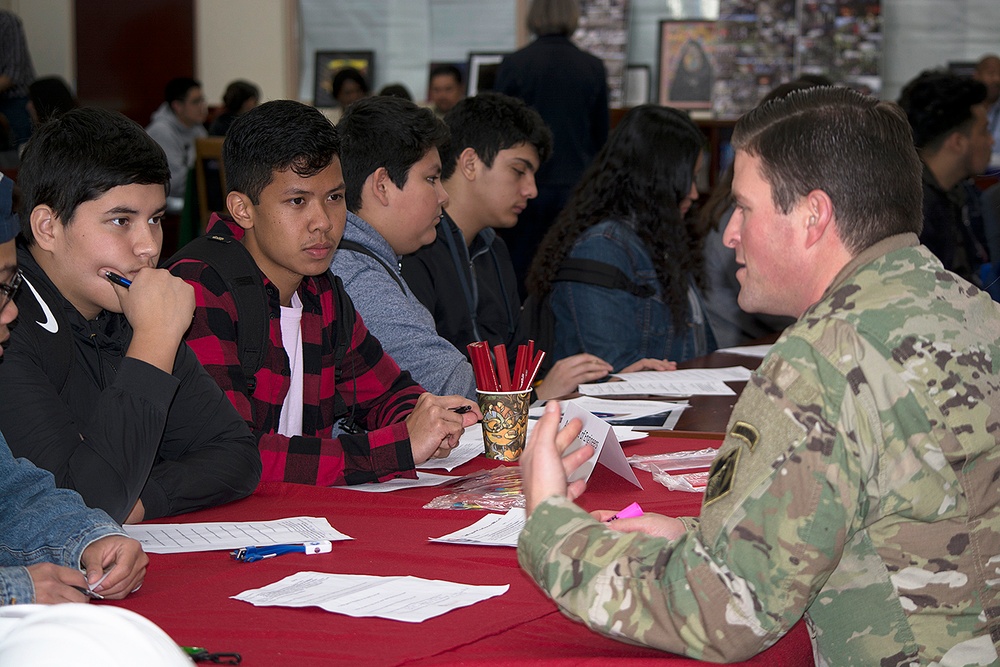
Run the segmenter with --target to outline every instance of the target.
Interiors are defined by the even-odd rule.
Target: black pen
[[[467,404],[461,406],[450,408],[450,410],[458,414],[465,414],[471,411],[472,407]]]
[[[131,281],[117,274],[107,270],[105,274],[107,279],[113,283],[117,284],[126,288],[129,288],[132,283]]]

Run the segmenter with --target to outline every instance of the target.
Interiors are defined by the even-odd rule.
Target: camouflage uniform
[[[716,462],[699,519],[687,519],[688,533],[674,541],[610,531],[564,498],[549,498],[532,514],[519,540],[520,563],[568,615],[609,636],[711,661],[744,659],[771,645],[808,611],[819,665],[996,665],[1000,624],[1000,305],[944,269],[910,234],[885,239],[852,260],[816,305],[783,335],[741,395]]]

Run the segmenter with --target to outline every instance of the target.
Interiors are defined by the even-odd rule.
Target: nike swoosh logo
[[[41,308],[46,318],[45,322],[36,321],[42,328],[50,333],[55,334],[59,331],[59,326],[47,304],[27,278],[22,276],[23,283],[27,285]]]

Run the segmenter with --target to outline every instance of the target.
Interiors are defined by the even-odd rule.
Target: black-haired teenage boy
[[[355,316],[350,343],[339,364],[336,357],[338,338],[337,308],[354,308],[327,268],[345,225],[344,182],[339,156],[340,142],[335,127],[315,108],[292,101],[273,101],[257,107],[235,120],[224,142],[223,161],[227,176],[227,216],[213,216],[209,233],[239,241],[255,262],[263,284],[260,296],[269,313],[268,339],[262,366],[251,379],[244,376],[237,332],[242,319],[236,299],[218,272],[201,260],[181,259],[170,270],[195,287],[197,306],[187,341],[254,431],[263,461],[263,479],[321,485],[354,484],[414,475],[414,466],[433,456],[444,456],[456,445],[464,427],[480,418],[474,403],[460,396],[441,397],[427,393],[387,355],[359,316]],[[363,432],[339,428],[344,417]],[[450,409],[463,405],[475,408],[462,416]]]
[[[22,192],[22,237],[16,255],[25,280],[16,300],[21,315],[0,368],[0,426],[14,454],[54,473],[58,485],[79,491],[88,505],[106,510],[115,520],[131,522],[172,515],[241,498],[252,492],[260,477],[260,461],[250,431],[182,339],[194,311],[194,292],[182,281],[156,268],[162,240],[161,225],[169,173],[163,150],[136,124],[117,113],[91,108],[72,110],[38,129],[23,154],[19,182]],[[109,271],[131,281],[130,289],[110,282]]]
[[[440,182],[441,164],[438,150],[448,141],[448,128],[428,109],[398,98],[376,97],[357,101],[346,112],[338,126],[342,142],[341,156],[346,187],[347,220],[343,241],[334,256],[331,270],[343,279],[345,287],[368,326],[394,360],[430,392],[475,397],[475,380],[471,366],[462,353],[437,333],[433,317],[408,288],[400,275],[399,258],[433,241],[443,205],[448,197]]]
[[[449,197],[434,243],[402,258],[402,274],[412,291],[433,315],[438,333],[463,352],[471,341],[486,340],[493,346],[504,342],[512,364],[518,345],[526,343],[528,335],[521,323],[521,305],[514,268],[506,245],[493,230],[514,227],[529,200],[537,195],[534,174],[552,152],[552,136],[540,115],[519,99],[496,93],[485,93],[460,101],[444,118],[452,136],[442,155],[442,180]],[[580,383],[591,382],[606,376],[613,367],[595,355],[582,353],[557,361],[536,389],[537,396],[545,400],[574,392]],[[675,364],[661,360],[643,359],[624,370],[670,370]]]

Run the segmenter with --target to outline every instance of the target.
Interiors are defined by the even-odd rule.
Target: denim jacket
[[[555,360],[583,352],[594,354],[609,362],[616,371],[641,358],[665,358],[678,362],[710,353],[716,349],[714,337],[706,319],[703,298],[691,280],[688,292],[688,321],[679,324],[672,321],[670,309],[665,301],[652,259],[644,244],[629,224],[616,221],[605,221],[583,231],[567,256],[574,258],[597,260],[617,267],[636,283],[653,286],[656,294],[649,298],[640,298],[625,291],[576,282],[554,282],[550,301],[555,320]]]
[[[25,459],[14,459],[2,434],[0,434],[0,605],[34,603],[34,587],[26,566],[42,563],[50,563],[79,569],[82,552],[93,542],[108,535],[125,535],[122,529],[103,511],[86,507],[77,492],[55,488],[52,474],[36,467]]]

